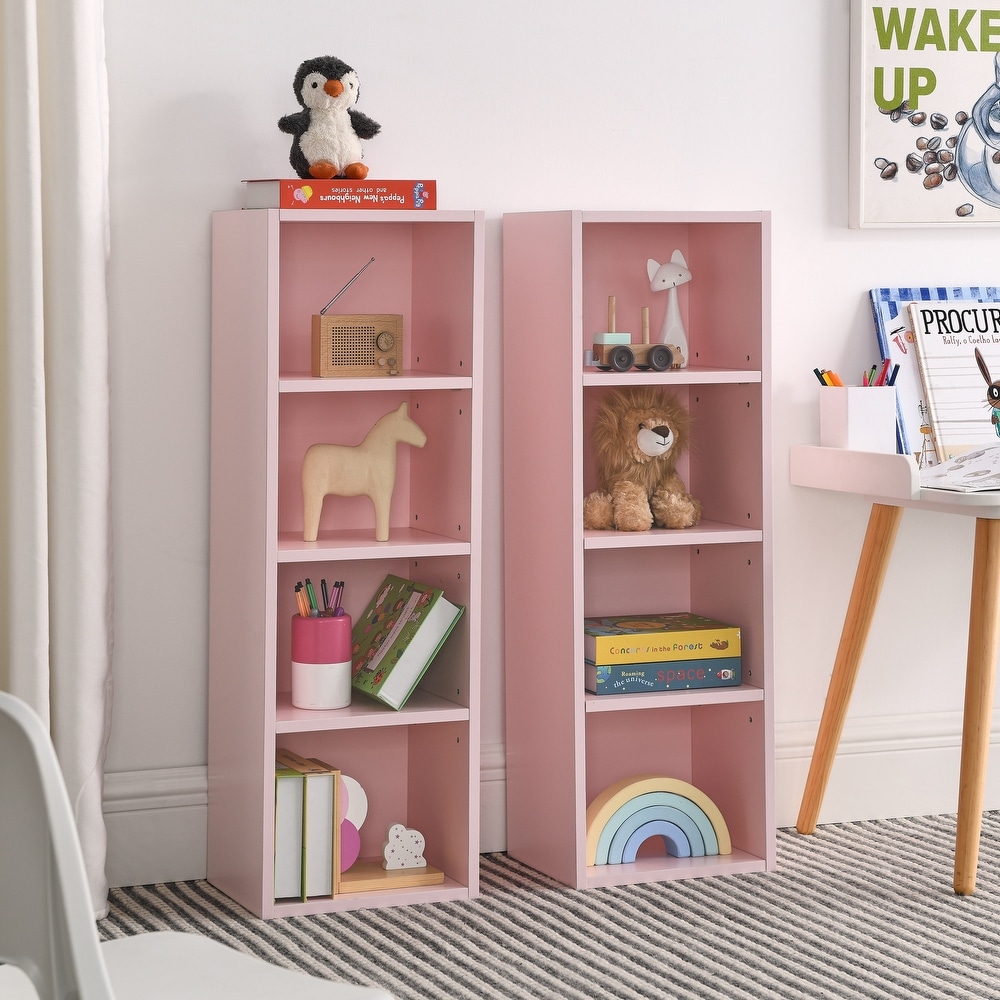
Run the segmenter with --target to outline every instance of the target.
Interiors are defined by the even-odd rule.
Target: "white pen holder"
[[[820,406],[820,446],[869,452],[896,453],[896,391],[894,386],[828,386],[819,388]]]

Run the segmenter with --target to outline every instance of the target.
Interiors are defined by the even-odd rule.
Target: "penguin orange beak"
[[[338,80],[331,80],[326,81],[324,88],[325,92],[330,96],[334,98],[338,97],[343,92],[344,88],[343,84]]]

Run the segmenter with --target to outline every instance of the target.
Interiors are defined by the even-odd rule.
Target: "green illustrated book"
[[[355,622],[352,632],[352,684],[355,689],[397,710],[401,709],[466,609],[447,600],[440,589],[418,583],[390,574],[385,578],[363,613]]]

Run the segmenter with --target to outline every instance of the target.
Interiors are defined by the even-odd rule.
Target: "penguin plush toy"
[[[359,94],[359,79],[354,69],[336,57],[323,56],[307,60],[300,65],[294,79],[293,87],[297,100],[304,110],[279,118],[278,125],[280,131],[294,136],[289,160],[297,175],[302,178],[327,179],[336,177],[363,179],[368,175],[368,167],[361,162],[363,156],[361,140],[369,140],[379,133],[380,125],[355,109]]]

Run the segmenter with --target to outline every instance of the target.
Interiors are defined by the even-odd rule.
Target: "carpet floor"
[[[961,898],[951,890],[955,816],[937,816],[821,826],[811,837],[778,831],[778,871],[577,891],[566,888],[501,853],[481,856],[481,895],[476,900],[407,906],[261,921],[204,881],[112,889],[109,915],[97,924],[103,939],[161,929],[197,931],[279,964],[330,978],[383,987],[401,1000],[517,1000],[521,998],[605,998],[814,1000],[829,998],[1000,1000],[1000,811],[985,814],[976,894]]]

